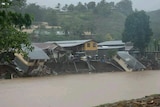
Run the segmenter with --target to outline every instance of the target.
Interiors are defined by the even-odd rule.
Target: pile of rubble
[[[117,102],[116,103],[108,104],[100,105],[95,107],[160,107],[160,94],[158,94],[156,95],[146,96],[142,98],[130,100]]]

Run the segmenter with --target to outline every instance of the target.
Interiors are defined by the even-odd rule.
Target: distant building
[[[96,34],[93,34],[93,33],[89,31],[85,31],[84,33],[83,31],[82,38],[87,39],[93,39],[93,36]]]
[[[60,35],[61,36],[65,35],[65,32],[63,31],[56,31],[56,35]]]
[[[23,26],[22,32],[25,32],[29,34],[34,33],[36,33],[40,27],[41,28],[46,29],[46,31],[43,33],[46,34],[51,33],[47,31],[49,29],[55,29],[60,30],[61,29],[61,26],[51,26],[47,23],[49,22],[42,22],[40,23],[35,24],[37,25],[32,25],[27,29],[24,27]],[[62,31],[60,31],[60,32],[61,32]],[[38,31],[38,33],[39,33],[39,32]],[[58,33],[59,33],[59,32],[58,31]]]

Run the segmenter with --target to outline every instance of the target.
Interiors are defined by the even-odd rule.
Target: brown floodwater
[[[147,95],[154,94],[160,94],[160,71],[145,71],[141,72],[133,72],[129,73],[125,72],[115,72],[95,74],[87,74],[69,75],[61,76],[45,77],[27,78],[8,80],[0,80],[0,107],[89,107],[101,104],[114,102],[121,100],[126,100],[143,97]]]

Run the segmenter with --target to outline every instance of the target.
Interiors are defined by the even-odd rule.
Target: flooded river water
[[[130,73],[124,72],[115,72],[95,74],[86,74],[70,75],[60,76],[46,77],[26,78],[22,79],[4,80],[0,80],[0,107],[89,107],[105,103],[108,103],[126,99],[130,99],[144,97],[145,95],[156,94],[160,94],[160,71],[144,71],[142,72],[134,72]]]

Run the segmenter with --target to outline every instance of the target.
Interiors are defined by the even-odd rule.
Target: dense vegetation
[[[40,22],[47,22],[52,26],[61,26],[63,31],[64,31],[64,35],[62,36],[63,35],[60,36],[56,35],[56,30],[48,31],[51,32],[50,35],[46,36],[45,37],[45,39],[40,39],[45,36],[40,34],[42,33],[38,33],[39,37],[40,35],[39,41],[54,40],[72,39],[76,39],[93,38],[99,41],[106,40],[107,40],[109,34],[113,39],[121,39],[121,34],[123,30],[124,26],[125,18],[130,14],[133,12],[132,7],[132,2],[129,0],[123,0],[116,4],[113,2],[108,2],[104,0],[103,0],[97,3],[93,1],[88,3],[83,4],[80,2],[76,5],[71,4],[62,6],[59,2],[55,8],[56,9],[42,7],[36,4],[29,4],[25,6],[21,10],[17,10],[23,12],[30,13],[34,18],[34,24],[36,24]],[[84,37],[84,32],[89,32],[92,34],[91,37]],[[41,31],[44,30],[41,26]]]
[[[149,18],[149,16],[143,11],[135,11],[135,12],[127,17],[125,23],[125,27],[124,31],[122,35],[122,40],[125,42],[132,42],[134,47],[140,50],[141,53],[144,53],[146,48],[149,44],[152,36],[153,35],[152,30],[150,27]]]
[[[148,12],[148,14],[150,17],[151,27],[154,33],[154,38],[159,39],[160,39],[159,37],[160,35],[160,29],[159,31],[160,27],[160,17],[159,19],[160,15],[160,10],[155,10],[157,11]]]
[[[108,2],[105,0],[101,0],[101,1],[97,3],[93,1],[92,2],[84,3],[84,4],[80,2],[76,5],[71,4],[67,5],[67,4],[63,6],[59,3],[57,5],[54,9],[50,8],[42,7],[34,3],[28,4],[25,3],[26,0],[20,0],[23,1],[23,7],[19,8],[15,8],[15,10],[23,13],[27,13],[31,14],[34,18],[34,20],[33,24],[38,24],[41,22],[47,22],[52,26],[61,26],[61,29],[46,29],[42,26],[39,27],[37,31],[34,32],[31,36],[33,41],[40,42],[51,40],[59,40],[76,39],[93,38],[98,41],[112,40],[121,39],[124,28],[125,18],[126,20],[127,16],[133,13],[132,4],[131,0],[122,0],[119,2],[115,4],[114,2]],[[157,39],[158,38],[159,40],[160,31],[159,33],[160,23],[158,13],[160,12],[159,10],[157,11],[149,12],[146,14],[150,16],[151,27],[153,30],[153,37]],[[90,37],[84,36],[84,32],[91,32],[91,33]],[[65,33],[62,35],[57,35],[56,31],[58,30],[58,31],[62,31]],[[47,31],[48,33],[43,33]]]
[[[9,61],[11,57],[11,53],[25,53],[23,49],[22,48],[22,44],[26,49],[30,49],[32,48],[29,41],[28,35],[25,33],[21,32],[22,26],[25,26],[27,29],[31,24],[31,22],[32,20],[29,14],[22,14],[14,11],[13,7],[16,5],[14,4],[19,2],[16,0],[11,0],[13,1],[7,0],[1,0],[0,3],[0,58],[1,56],[0,62],[6,61],[7,60]]]
[[[56,31],[55,29],[50,31],[49,30],[50,34],[44,36],[44,34],[39,33],[39,38],[37,39],[38,38],[34,39],[38,42],[39,41],[56,40],[77,39],[82,39],[86,38],[83,33],[86,32],[91,32],[92,36],[88,38],[93,38],[97,40],[97,41],[101,41],[108,40],[108,38],[115,39],[121,39],[122,37],[122,33],[124,29],[124,25],[126,17],[132,13],[133,13],[132,4],[133,3],[129,0],[122,0],[119,2],[115,4],[114,2],[108,2],[104,0],[101,0],[101,1],[97,3],[93,1],[83,4],[80,2],[76,5],[71,4],[62,6],[59,2],[55,8],[56,9],[42,7],[36,4],[27,4],[23,10],[24,11],[31,14],[34,18],[35,25],[36,24],[40,22],[47,22],[50,24],[48,25],[57,26],[61,26],[65,34],[63,35],[56,35]],[[151,26],[153,30],[154,34],[154,36],[158,37],[159,33],[158,26],[157,21],[159,24],[159,20],[157,16],[155,16],[156,11],[154,12],[149,12],[148,14],[151,18]],[[44,30],[42,27],[38,30],[42,31]]]

